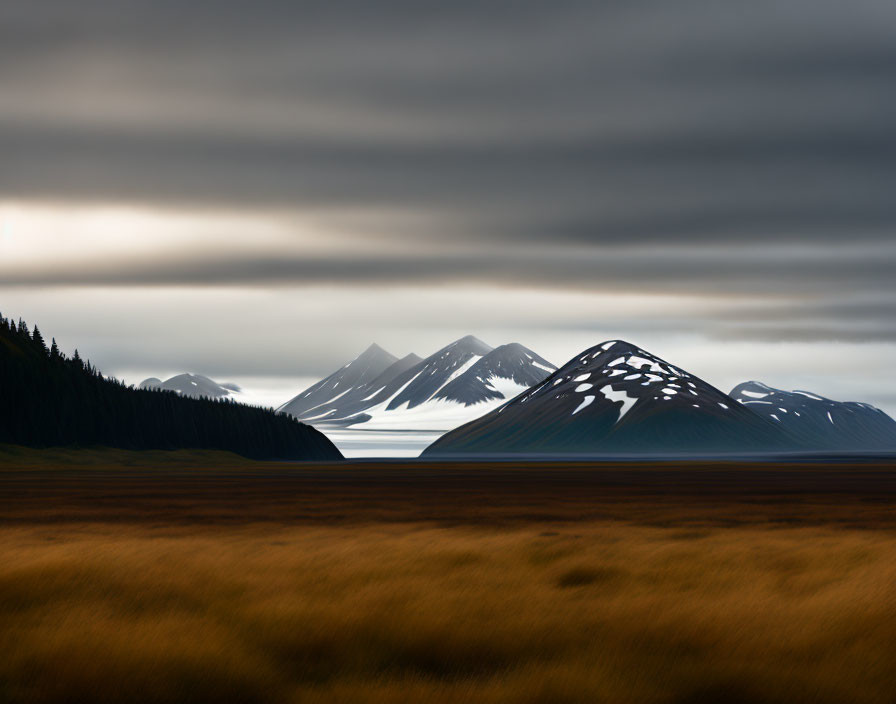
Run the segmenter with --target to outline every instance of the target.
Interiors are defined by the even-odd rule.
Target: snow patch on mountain
[[[628,395],[625,390],[614,390],[612,385],[605,385],[600,390],[605,397],[614,402],[621,402],[622,404],[617,421],[618,423],[634,405],[638,401],[638,397]]]
[[[349,365],[312,387],[315,404],[308,403],[308,390],[296,396],[303,402],[285,404],[280,410],[291,413],[299,409],[298,419],[317,425],[375,429],[403,429],[448,430],[496,408],[545,378],[554,368],[551,364],[523,346],[515,343],[494,348],[472,336],[466,336],[440,349],[425,359],[416,358],[412,365],[401,359],[376,377],[348,390],[338,388],[336,379]]]

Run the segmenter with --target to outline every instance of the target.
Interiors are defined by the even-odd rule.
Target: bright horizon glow
[[[138,259],[149,256],[193,256],[205,249],[209,255],[227,252],[252,252],[258,248],[275,249],[284,253],[327,251],[329,246],[314,223],[303,222],[292,213],[213,210],[152,207],[138,204],[18,201],[0,199],[0,272],[21,267],[47,267],[57,263],[69,265],[107,259]],[[343,234],[332,232],[332,238]]]

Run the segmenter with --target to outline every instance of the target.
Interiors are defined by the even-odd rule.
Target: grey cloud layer
[[[517,248],[511,252],[476,249],[460,252],[443,250],[387,256],[306,256],[277,253],[255,256],[219,256],[209,253],[173,257],[120,259],[89,265],[24,268],[4,274],[4,286],[182,286],[344,284],[409,284],[457,282],[491,283],[512,286],[547,285],[600,292],[664,292],[716,295],[730,293],[757,295],[795,294],[799,295],[871,293],[889,287],[896,262],[896,244],[861,248],[842,246],[830,250],[727,247],[604,248],[600,250],[556,251],[549,248]]]
[[[77,271],[59,267],[0,273],[5,285],[264,285],[492,282],[507,285],[782,297],[858,295],[850,311],[826,305],[745,315],[742,327],[715,325],[716,334],[825,339],[846,335],[894,339],[893,317],[860,301],[890,301],[895,294],[896,162],[896,4],[885,0],[663,1],[428,3],[394,0],[345,2],[85,0],[75,3],[8,0],[0,8],[0,198],[76,199],[227,208],[370,209],[396,214],[395,224],[355,222],[359,235],[407,243],[407,256],[359,257],[343,252],[290,259],[265,251],[237,259],[197,256],[181,261],[103,262]],[[406,211],[429,224],[416,230],[401,224]]]
[[[463,212],[468,236],[555,238],[581,241],[783,237],[800,241],[891,236],[896,210],[891,194],[896,158],[895,44],[896,5],[878,0],[851,2],[636,2],[484,3],[334,2],[187,3],[107,0],[63,4],[13,1],[0,10],[0,78],[6,98],[0,108],[0,146],[5,157],[0,186],[5,194],[241,203],[250,208],[269,200],[288,205],[365,203]]]

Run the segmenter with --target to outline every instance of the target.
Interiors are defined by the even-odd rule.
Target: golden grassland
[[[581,476],[566,488],[547,471],[525,470],[514,484],[483,480],[471,513],[450,480],[379,484],[345,504],[348,490],[316,480],[324,470],[282,470],[289,478],[269,485],[270,503],[251,493],[251,471],[236,484],[228,473],[192,500],[205,505],[185,514],[164,487],[144,478],[125,492],[110,475],[82,472],[80,483],[66,472],[19,471],[17,480],[0,479],[0,500],[26,507],[0,522],[0,702],[664,702],[893,702],[896,697],[896,530],[890,522],[872,526],[861,515],[867,505],[881,517],[892,511],[892,468],[878,469],[866,495],[818,497],[806,473],[807,492],[781,499],[750,487],[751,471],[742,468],[736,495],[711,485],[699,495],[602,480],[601,467],[579,470],[595,479],[582,490]],[[45,511],[25,499],[36,496],[59,510]],[[689,473],[680,474],[669,486],[689,485]],[[422,502],[430,491],[443,497],[441,504]],[[83,503],[102,507],[94,513],[74,510]],[[482,496],[493,493],[494,521]],[[502,488],[529,486],[505,498]],[[415,476],[426,469],[402,467]]]

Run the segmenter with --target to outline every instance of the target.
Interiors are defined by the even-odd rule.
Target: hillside
[[[729,395],[740,404],[761,416],[775,422],[800,444],[818,450],[855,451],[891,451],[896,449],[896,422],[881,410],[867,403],[836,401],[805,390],[788,391],[771,387],[758,381],[750,381],[737,385]]]
[[[69,359],[59,351],[54,340],[48,348],[38,328],[31,333],[24,322],[17,324],[0,317],[0,443],[39,447],[72,446],[104,446],[135,450],[204,449],[229,451],[255,459],[331,460],[341,459],[341,454],[323,434],[286,416],[229,401],[187,398],[170,391],[130,388],[115,380],[106,378],[88,362],[82,360],[77,352]]]

